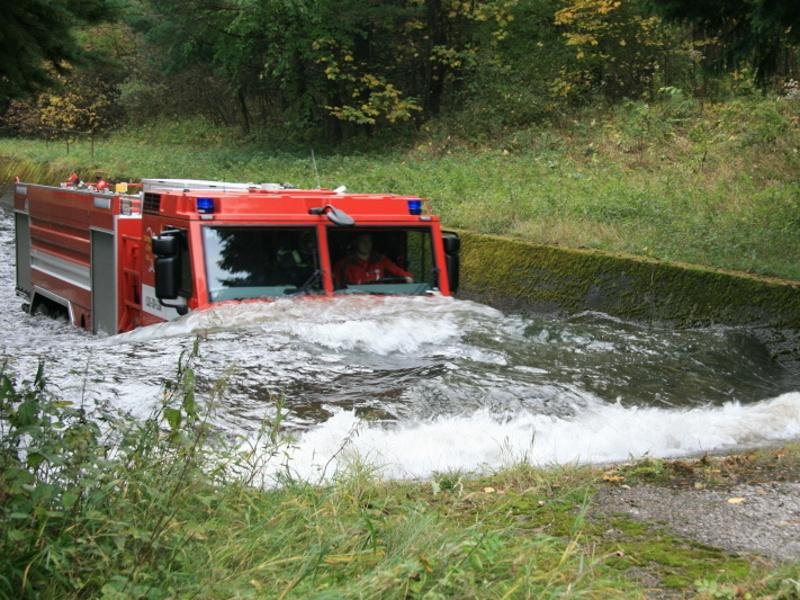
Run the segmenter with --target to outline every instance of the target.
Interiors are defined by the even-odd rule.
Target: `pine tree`
[[[109,15],[109,8],[104,0],[16,0],[5,4],[0,22],[0,113],[11,99],[31,94],[52,84],[52,73],[65,74],[69,69],[69,65],[79,63],[82,58],[82,51],[73,34],[72,28],[79,23],[99,21]]]

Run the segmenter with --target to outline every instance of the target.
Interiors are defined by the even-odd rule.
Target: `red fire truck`
[[[14,201],[18,292],[27,299],[29,310],[62,313],[75,325],[93,332],[117,333],[179,317],[188,312],[224,302],[247,301],[309,295],[328,296],[355,293],[380,294],[453,294],[458,288],[459,238],[455,233],[441,231],[439,218],[427,212],[424,200],[415,197],[385,194],[351,194],[342,189],[299,190],[284,184],[245,184],[196,180],[146,179],[139,183],[85,188],[74,177],[59,186],[16,183]]]

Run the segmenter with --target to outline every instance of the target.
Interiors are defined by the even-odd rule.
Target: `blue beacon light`
[[[214,211],[214,199],[209,197],[197,197],[196,202],[197,212],[201,214],[212,214]]]
[[[412,215],[422,215],[422,199],[408,199],[408,205],[409,213]]]

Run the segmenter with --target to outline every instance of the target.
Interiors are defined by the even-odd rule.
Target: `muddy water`
[[[31,377],[39,361],[44,359],[51,387],[73,401],[102,399],[137,415],[146,415],[159,403],[161,385],[173,376],[180,354],[202,337],[198,362],[200,396],[206,399],[217,382],[224,378],[226,388],[214,418],[220,427],[250,434],[273,412],[276,398],[283,398],[289,411],[287,425],[294,433],[294,443],[285,451],[292,471],[311,478],[355,457],[381,467],[388,477],[424,476],[438,470],[491,468],[524,458],[537,463],[602,462],[644,455],[669,456],[771,443],[800,436],[800,381],[772,361],[764,348],[743,330],[724,328],[679,331],[653,328],[587,312],[567,319],[506,314],[480,304],[446,298],[349,297],[235,305],[188,315],[178,321],[108,338],[88,335],[63,322],[26,314],[14,292],[13,218],[7,210],[0,215],[0,295],[5,309],[0,317],[0,355],[20,378]]]

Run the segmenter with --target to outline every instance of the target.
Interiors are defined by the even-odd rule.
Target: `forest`
[[[7,5],[0,29],[0,113],[6,134],[56,138],[89,133],[98,135],[159,119],[185,119],[199,116],[216,125],[235,127],[241,135],[290,143],[331,143],[377,137],[397,144],[418,134],[427,124],[436,123],[453,134],[472,140],[496,139],[512,130],[569,118],[579,107],[681,98],[715,102],[742,95],[773,94],[795,97],[800,93],[800,6],[789,0],[666,0],[369,0],[24,0]]]

